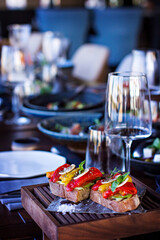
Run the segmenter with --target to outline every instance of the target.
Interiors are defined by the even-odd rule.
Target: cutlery
[[[53,107],[53,110],[58,110],[60,108],[64,107],[66,104],[67,103],[75,98],[85,90],[86,86],[87,85],[83,84],[79,86],[78,86],[73,94],[74,95],[72,95],[66,99],[63,100],[58,103],[57,105]]]

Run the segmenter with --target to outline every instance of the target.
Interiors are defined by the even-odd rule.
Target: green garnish
[[[94,123],[99,126],[100,124],[101,126],[101,121],[98,119],[94,119]]]
[[[84,165],[86,160],[82,161],[79,165],[79,174],[83,173],[84,172],[84,168],[83,165]]]
[[[116,166],[112,172],[111,170],[110,177],[111,177],[117,173],[122,171],[116,169],[118,168]]]
[[[62,131],[64,128],[64,126],[58,123],[55,124],[55,129],[58,131]]]
[[[151,145],[148,146],[148,148],[154,148],[160,150],[160,139],[158,138],[156,138]]]
[[[86,188],[90,188],[89,187],[94,185],[94,182],[91,182],[89,183],[82,187]]]
[[[125,174],[118,176],[116,180],[113,182],[112,182],[111,186],[111,190],[113,193],[118,186],[119,185],[126,179],[129,174],[129,172],[126,172]]]
[[[120,201],[124,199],[128,199],[132,197],[132,194],[128,194],[124,196],[120,195],[121,196],[112,196],[112,199],[114,199],[118,201]]]

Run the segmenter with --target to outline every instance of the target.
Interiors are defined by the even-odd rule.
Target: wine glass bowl
[[[105,133],[111,137],[121,138],[125,142],[126,148],[126,154],[125,171],[130,171],[130,150],[131,144],[133,140],[138,139],[145,138],[150,136],[152,132],[152,122],[151,115],[150,98],[150,94],[148,86],[148,82],[145,74],[138,72],[124,72],[120,73],[110,73],[108,79],[107,87],[106,92],[105,117]]]

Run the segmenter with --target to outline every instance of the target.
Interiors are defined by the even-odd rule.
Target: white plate
[[[63,157],[53,153],[45,151],[7,151],[3,152],[0,152],[0,177],[7,178],[25,178],[37,176],[45,174],[46,172],[55,170],[58,167],[62,165],[66,162],[66,159]]]

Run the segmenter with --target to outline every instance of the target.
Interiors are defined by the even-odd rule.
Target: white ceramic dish
[[[27,178],[42,175],[49,171],[51,171],[62,165],[66,162],[66,159],[63,157],[53,153],[45,151],[3,151],[5,152],[0,152],[0,177],[3,178]]]

